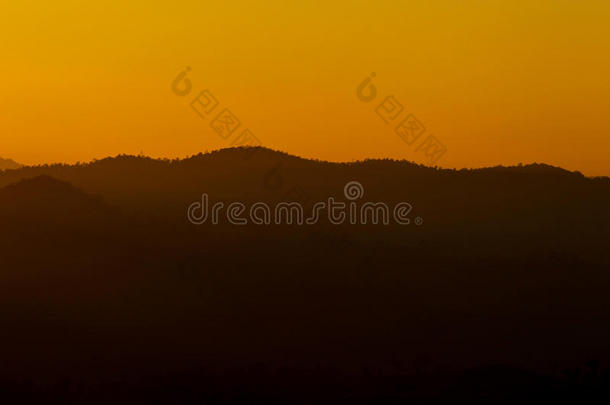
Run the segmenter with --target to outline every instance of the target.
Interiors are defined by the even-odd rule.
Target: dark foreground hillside
[[[256,400],[277,403],[541,403],[566,401],[585,403],[608,396],[610,380],[610,263],[608,251],[610,224],[610,180],[595,179],[543,165],[463,171],[439,170],[396,161],[369,161],[344,165],[310,161],[263,149],[249,150],[231,149],[173,162],[123,156],[78,166],[29,167],[0,173],[0,325],[0,395],[11,403],[251,403]],[[332,225],[325,219],[314,225],[232,225],[228,223],[193,225],[187,221],[186,209],[205,192],[215,201],[267,202],[298,201],[307,207],[331,197],[344,202],[343,186],[356,180],[365,188],[362,201],[409,202],[413,207],[410,225]]]

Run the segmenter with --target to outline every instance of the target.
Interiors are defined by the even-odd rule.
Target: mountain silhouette
[[[478,404],[490,400],[508,403],[514,398],[559,399],[602,395],[610,379],[609,323],[610,258],[607,243],[610,232],[610,181],[540,164],[468,170],[430,168],[405,161],[381,160],[341,163],[308,160],[262,148],[236,148],[171,161],[122,155],[85,164],[26,167],[0,173],[0,245],[2,298],[0,345],[0,381],[17,399],[65,396],[65,402],[109,403],[120,394],[134,403],[207,401],[212,403],[243,402],[256,398],[268,401],[314,403],[320,397],[331,403],[394,403],[405,402],[445,403],[449,399]],[[187,208],[207,193],[211,201],[254,203],[259,202],[300,201],[306,208],[332,197],[347,203],[343,187],[352,180],[361,183],[364,193],[358,201],[409,202],[413,206],[410,225],[335,224],[323,219],[313,225],[233,225],[225,221],[195,225],[186,220]],[[44,388],[38,391],[20,382],[25,380]]]
[[[11,159],[5,159],[0,157],[0,171],[10,169],[17,169],[21,167],[23,166],[16,162]]]
[[[68,183],[45,175],[23,180],[0,189],[0,220],[16,234],[28,229],[36,230],[39,234],[42,229],[51,229],[64,232],[73,231],[77,228],[83,230],[92,230],[102,225],[106,228],[111,224],[119,221],[120,214],[118,209],[104,204],[102,197],[89,195]]]
[[[206,192],[214,201],[271,202],[294,200],[310,205],[317,201],[326,201],[328,197],[343,198],[343,187],[350,181],[358,181],[365,189],[364,201],[407,202],[413,205],[413,215],[423,218],[426,222],[423,232],[436,231],[446,234],[447,230],[462,226],[473,236],[480,235],[487,244],[486,233],[490,232],[515,237],[520,244],[526,231],[527,238],[559,238],[565,235],[582,232],[592,238],[601,236],[590,232],[604,228],[608,215],[606,208],[610,200],[610,178],[588,178],[579,173],[541,164],[468,170],[435,169],[405,161],[371,160],[349,163],[335,163],[307,160],[262,148],[234,148],[198,155],[182,160],[161,160],[131,156],[120,156],[78,165],[59,165],[28,167],[0,174],[0,187],[31,177],[46,175],[68,182],[90,194],[101,195],[108,204],[148,218],[152,217],[184,223],[186,208]]]

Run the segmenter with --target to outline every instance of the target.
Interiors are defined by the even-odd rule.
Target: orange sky
[[[426,164],[425,156],[394,133],[395,122],[386,125],[374,109],[390,94],[405,107],[402,117],[412,113],[442,144],[448,149],[437,164],[444,167],[473,167],[524,162],[544,162],[593,175],[610,175],[610,107],[610,2],[603,0],[535,0],[305,1],[142,1],[22,1],[3,4],[0,31],[2,70],[0,108],[0,155],[26,164],[84,161],[122,153],[180,157],[229,146],[238,132],[226,141],[209,128],[213,115],[202,120],[188,104],[201,90],[209,89],[220,103],[218,109],[229,108],[243,124],[266,146],[303,156],[329,160],[348,160],[377,157],[403,158]],[[365,104],[356,97],[356,87],[373,71],[378,98]],[[189,65],[192,94],[180,98],[171,91],[172,80]]]

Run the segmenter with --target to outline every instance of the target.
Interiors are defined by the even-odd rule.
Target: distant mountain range
[[[5,159],[0,157],[0,170],[13,169],[17,169],[21,167],[22,167],[22,165],[16,162],[11,159]]]
[[[449,400],[480,392],[482,381],[489,381],[489,390],[519,392],[519,398],[527,397],[527,388],[544,372],[544,400],[560,386],[608,387],[610,371],[600,372],[594,364],[610,365],[610,315],[608,295],[610,288],[610,178],[594,178],[542,164],[469,170],[434,169],[405,161],[383,160],[337,163],[308,160],[263,148],[238,148],[197,155],[184,160],[162,160],[123,155],[78,165],[47,165],[0,172],[0,283],[2,287],[0,380],[13,378],[16,370],[39,377],[39,371],[97,382],[101,375],[111,382],[119,375],[143,377],[154,376],[171,385],[168,369],[182,376],[171,389],[192,398],[208,398],[220,385],[215,381],[234,381],[267,394],[299,397],[313,388],[336,392],[336,403],[402,403],[406,401],[352,401],[346,392],[414,400],[440,393]],[[357,202],[412,203],[411,225],[332,225],[327,221],[305,226],[190,224],[186,218],[187,207],[207,192],[211,202],[259,202],[298,201],[306,206],[333,197],[345,203],[344,186],[355,180],[364,190]],[[142,388],[156,402],[167,385],[150,383]],[[567,380],[561,372],[587,364],[592,371]],[[506,375],[523,375],[523,386],[506,385]],[[483,377],[461,372],[479,368]],[[132,390],[111,384],[121,394]]]
[[[311,203],[343,195],[343,188],[349,181],[358,181],[364,188],[364,201],[405,201],[414,205],[413,213],[430,221],[429,226],[465,223],[478,227],[500,222],[510,228],[516,229],[543,221],[551,221],[553,226],[560,226],[573,219],[577,226],[598,213],[610,200],[610,178],[588,178],[579,173],[543,164],[456,170],[431,168],[406,161],[384,160],[369,160],[350,163],[334,163],[304,159],[263,148],[232,148],[195,156],[181,160],[164,160],[132,156],[119,156],[78,165],[64,165],[60,164],[29,167],[0,173],[0,188],[27,178],[48,176],[67,182],[87,193],[102,196],[105,202],[128,211],[183,220],[186,207],[206,192],[214,200],[251,202],[292,200]]]

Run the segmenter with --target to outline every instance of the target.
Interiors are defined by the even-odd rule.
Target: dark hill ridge
[[[114,222],[120,219],[118,210],[104,204],[101,196],[89,195],[69,183],[55,179],[49,176],[42,175],[34,178],[25,179],[0,189],[0,219],[3,223],[7,221],[18,226],[25,224],[34,224],[38,227],[59,226],[77,226],[81,228],[91,227],[107,220]]]
[[[275,167],[268,164],[285,166],[289,168],[299,168],[316,166],[331,167],[356,167],[360,166],[373,167],[383,167],[394,166],[415,171],[444,173],[455,172],[485,173],[494,172],[532,174],[537,173],[584,177],[580,172],[572,172],[552,165],[534,163],[525,165],[513,166],[499,166],[475,169],[440,169],[418,164],[405,160],[383,159],[370,159],[343,163],[301,158],[296,156],[262,147],[227,148],[210,152],[202,153],[183,159],[156,159],[144,156],[120,155],[77,165],[55,164],[25,167],[17,173],[7,173],[0,177],[3,186],[12,178],[25,175],[31,178],[31,173],[55,171],[61,172],[70,169],[95,169],[100,168],[112,170],[130,168],[134,170],[152,170],[164,168],[185,169],[209,169],[220,165],[228,169],[232,167],[238,168],[247,167],[254,169],[260,168],[269,169]]]
[[[302,159],[264,149],[253,150],[229,149],[173,162],[125,155],[80,165],[29,167],[0,174],[0,325],[0,378],[10,388],[29,380],[75,381],[65,386],[66,396],[81,395],[80,385],[96,387],[109,398],[94,394],[62,403],[108,403],[138,386],[152,398],[148,401],[190,403],[218,391],[218,403],[228,403],[222,391],[252,392],[270,403],[286,403],[316,390],[331,403],[380,403],[422,402],[426,395],[442,394],[448,387],[474,396],[457,402],[475,403],[496,384],[514,394],[516,373],[526,386],[540,387],[535,375],[553,376],[539,393],[545,399],[567,381],[563,370],[599,360],[600,370],[610,367],[609,253],[610,227],[610,180],[594,179],[545,165],[469,170],[440,170],[402,161],[378,160],[341,164]],[[364,185],[364,201],[412,202],[415,215],[425,218],[423,226],[272,226],[192,225],[185,220],[186,207],[206,192],[212,200],[272,201],[291,199],[313,201],[342,196],[344,183],[355,180]],[[594,371],[572,376],[587,389],[607,387],[610,374]],[[468,389],[462,382],[467,368],[481,369]],[[128,213],[117,213],[108,206],[124,208]],[[512,366],[533,371],[512,373]],[[125,386],[115,384],[118,375],[125,379]],[[371,401],[352,394],[370,393]],[[443,393],[454,401],[457,395]]]
[[[81,201],[86,195],[80,190],[66,182],[58,180],[46,175],[42,175],[37,177],[25,179],[10,185],[0,190],[0,201],[7,200],[22,202],[35,200],[42,201],[52,198],[68,198],[73,197]]]
[[[506,223],[545,221],[593,221],[610,202],[610,178],[586,178],[581,174],[546,165],[536,164],[522,166],[456,170],[431,168],[406,161],[382,160],[369,160],[347,163],[334,163],[304,159],[263,148],[231,148],[194,156],[181,160],[164,160],[124,155],[77,165],[50,165],[31,167],[0,173],[0,187],[28,178],[44,175],[68,182],[90,194],[102,195],[108,203],[133,211],[183,219],[186,207],[207,192],[213,200],[253,202],[263,201],[298,200],[304,202],[322,201],[332,196],[341,198],[345,183],[356,180],[364,186],[366,201],[407,201],[415,206],[416,214],[428,219],[428,223],[445,225],[468,222],[477,227],[492,221]]]
[[[0,189],[0,204],[36,204],[41,206],[54,203],[67,204],[74,206],[91,205],[101,206],[101,198],[90,196],[67,182],[58,180],[49,176],[43,175],[37,177],[25,179]]]
[[[543,164],[535,164],[507,167],[502,166],[479,169],[439,169],[416,164],[405,160],[375,159],[345,163],[338,163],[305,159],[261,147],[251,148],[230,148],[193,156],[182,160],[154,159],[146,157],[121,155],[84,164],[71,165],[59,164],[27,167],[0,174],[0,188],[22,179],[43,175],[49,175],[69,182],[90,192],[91,188],[108,191],[123,187],[134,190],[163,189],[174,184],[176,188],[190,189],[189,185],[199,187],[208,183],[238,183],[242,181],[253,181],[270,190],[281,188],[273,180],[279,176],[286,187],[302,180],[304,186],[324,183],[325,177],[340,173],[358,175],[366,171],[381,176],[380,181],[387,181],[400,183],[405,179],[422,178],[473,179],[485,177],[528,181],[527,178],[544,178],[586,183],[591,180],[578,173]],[[610,178],[599,178],[600,182],[610,184]],[[304,175],[312,180],[299,179]]]
[[[5,170],[17,169],[21,167],[23,166],[11,159],[5,159],[0,157],[0,171]]]
[[[213,201],[253,203],[259,201],[270,203],[289,200],[301,201],[307,208],[317,201],[325,201],[331,196],[343,201],[343,186],[350,181],[359,181],[364,188],[364,198],[358,201],[386,202],[390,205],[403,201],[413,204],[412,217],[422,217],[425,226],[376,228],[358,236],[375,238],[391,243],[410,238],[413,231],[425,239],[428,245],[450,246],[453,250],[476,254],[472,248],[477,244],[500,250],[507,244],[534,251],[537,247],[592,252],[600,256],[610,229],[610,178],[588,178],[579,173],[543,164],[456,170],[432,168],[406,161],[383,159],[344,163],[335,163],[304,159],[264,148],[231,148],[193,156],[182,160],[166,160],[124,155],[77,165],[49,165],[23,168],[0,174],[0,187],[36,176],[50,176],[73,185],[87,194],[101,196],[106,203],[146,220],[153,219],[193,228],[186,220],[186,209],[206,192]],[[357,227],[348,231],[358,234]],[[471,248],[460,249],[465,244]]]

